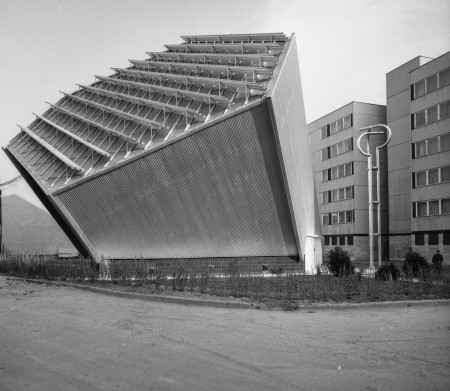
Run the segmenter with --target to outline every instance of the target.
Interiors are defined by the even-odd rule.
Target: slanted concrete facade
[[[313,158],[313,167],[316,197],[320,212],[325,253],[335,246],[343,247],[350,254],[352,261],[361,261],[365,266],[369,261],[369,231],[367,158],[361,154],[357,148],[357,140],[360,134],[359,129],[376,124],[386,124],[386,106],[357,102],[352,102],[347,105],[338,109],[308,125],[309,140]],[[381,204],[381,227],[383,235],[388,233],[386,149],[383,149],[380,156],[381,190],[382,195]],[[385,135],[371,136],[370,144],[372,152],[385,141]],[[376,180],[372,186],[376,187]]]

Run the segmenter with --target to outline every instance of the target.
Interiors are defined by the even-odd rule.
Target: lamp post
[[[379,153],[380,149],[386,146],[390,140],[391,136],[391,129],[387,126],[383,124],[378,124],[359,129],[359,131],[366,131],[357,138],[357,146],[360,152],[367,157],[368,183],[369,224],[369,254],[370,264],[369,268],[372,272],[375,268],[374,266],[373,241],[375,235],[378,239],[378,266],[381,266],[381,261],[382,257],[381,252],[381,220],[380,197],[380,168]],[[386,134],[386,141],[381,145],[376,147],[375,158],[376,165],[374,166],[372,160],[372,155],[370,151],[370,136],[377,134]],[[377,175],[377,183],[376,200],[373,200],[373,190],[372,186],[373,180],[373,171],[376,171]],[[374,234],[373,219],[373,205],[375,204],[377,208],[377,230]],[[361,148],[361,139],[365,136],[367,136],[366,152]],[[384,128],[385,131],[374,131],[373,128]]]

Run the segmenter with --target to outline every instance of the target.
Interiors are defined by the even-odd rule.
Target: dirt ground
[[[450,307],[445,306],[337,311],[329,310],[318,311],[276,312],[252,310],[232,310],[159,303],[109,296],[70,288],[8,282],[0,277],[0,390],[224,390],[450,390]]]

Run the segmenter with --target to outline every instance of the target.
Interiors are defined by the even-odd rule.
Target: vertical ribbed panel
[[[224,120],[134,161],[59,194],[59,198],[100,255],[113,258],[141,256],[148,258],[182,258],[268,256],[294,256],[298,253],[275,140],[267,103],[264,101],[258,105]]]

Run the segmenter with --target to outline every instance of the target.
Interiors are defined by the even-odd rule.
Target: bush
[[[375,279],[384,281],[388,281],[392,280],[396,281],[400,276],[400,271],[396,265],[392,263],[388,263],[390,264],[386,264],[379,267],[375,274]]]
[[[411,251],[407,253],[402,268],[406,275],[411,275],[415,277],[429,270],[430,266],[425,257],[424,257],[415,251]]]
[[[336,247],[328,252],[326,256],[325,263],[331,273],[336,276],[340,276],[352,274],[354,273],[354,267],[351,262],[349,254],[344,250],[340,247]]]

